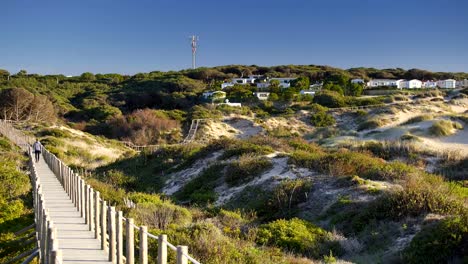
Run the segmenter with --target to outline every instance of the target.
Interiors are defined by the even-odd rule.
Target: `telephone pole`
[[[199,37],[195,35],[193,35],[189,38],[191,38],[192,56],[192,69],[195,69],[196,67],[196,59],[197,43],[199,39]]]

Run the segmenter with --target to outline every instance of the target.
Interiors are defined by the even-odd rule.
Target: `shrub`
[[[144,145],[178,141],[181,136],[176,132],[180,132],[180,125],[178,121],[159,117],[157,113],[150,109],[145,109],[141,110],[138,110],[126,116],[119,116],[114,118],[107,123],[110,128],[110,133],[112,137],[130,141],[138,145]]]
[[[463,262],[468,261],[468,220],[466,216],[464,217],[455,217],[442,220],[438,223],[426,227],[415,236],[408,247],[403,251],[403,256],[406,263],[446,263],[458,258]]]
[[[363,122],[358,126],[357,130],[360,131],[372,129],[374,129],[382,126],[386,123],[381,119],[374,118]]]
[[[414,117],[410,119],[404,123],[402,124],[404,125],[416,123],[428,120],[432,120],[433,118],[433,116],[428,114],[424,114],[426,115],[421,115]]]
[[[225,179],[228,184],[232,186],[238,185],[242,183],[248,182],[256,177],[266,170],[272,167],[272,163],[268,159],[264,157],[255,156],[251,154],[245,154],[240,156],[238,160],[233,162],[227,166],[226,170]]]
[[[226,159],[234,156],[238,156],[244,154],[250,154],[248,153],[262,155],[263,155],[275,152],[274,151],[270,146],[260,145],[248,141],[242,140],[228,140],[224,142],[219,142],[224,145],[225,151],[222,156],[221,159]]]
[[[456,122],[448,120],[440,120],[435,122],[434,122],[432,126],[429,129],[430,134],[434,135],[435,136],[447,136],[453,134],[455,129],[463,129],[463,126],[458,122]]]
[[[264,245],[271,245],[278,246],[286,250],[307,255],[313,257],[317,258],[329,252],[328,247],[327,249],[330,234],[328,232],[306,221],[297,218],[293,218],[290,220],[281,219],[259,226],[257,234],[256,243]]]
[[[307,201],[307,195],[312,187],[312,181],[305,179],[298,179],[290,180],[288,179],[281,182],[273,191],[272,197],[270,199],[269,203],[272,207],[273,211],[283,217],[292,215],[294,207],[300,203]]]
[[[314,126],[319,127],[325,127],[334,125],[336,122],[333,116],[324,112],[317,112],[311,116],[311,122]]]
[[[174,195],[180,200],[187,201],[187,200],[192,203],[201,204],[201,205],[214,202],[217,198],[217,194],[213,191],[216,186],[216,181],[222,177],[225,165],[223,164],[214,164],[206,169],[197,177],[188,182],[185,186]]]
[[[323,106],[332,108],[343,107],[346,105],[344,97],[340,94],[334,91],[323,90],[315,95],[313,101],[315,103],[319,104]]]
[[[192,217],[190,211],[180,206],[175,205],[168,201],[164,201],[159,203],[149,203],[137,204],[136,208],[131,210],[130,215],[135,218],[137,222],[141,223],[145,223],[149,225],[154,228],[165,230],[171,225],[185,225],[191,223]]]

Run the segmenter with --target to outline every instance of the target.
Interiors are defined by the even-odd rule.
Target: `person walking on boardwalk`
[[[35,161],[38,162],[39,162],[42,146],[41,148],[41,144],[37,138],[33,145],[33,150],[35,154]]]

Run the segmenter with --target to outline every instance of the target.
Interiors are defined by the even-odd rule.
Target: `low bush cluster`
[[[313,125],[317,127],[324,127],[333,126],[336,122],[336,121],[332,115],[321,111],[322,112],[317,112],[311,115],[311,119],[310,120],[312,124]]]
[[[429,129],[430,134],[434,135],[435,136],[447,136],[453,134],[455,130],[459,129],[463,129],[463,125],[458,122],[449,120],[440,120],[435,122],[434,122],[432,126]]]
[[[319,258],[328,254],[331,249],[334,252],[338,252],[341,250],[338,244],[330,242],[330,234],[326,231],[306,221],[297,218],[293,218],[289,220],[281,219],[259,226],[256,239],[256,243],[263,245],[271,245],[280,247],[286,250],[306,255],[310,257]]]
[[[460,217],[452,217],[442,220],[438,223],[427,226],[420,231],[412,240],[409,246],[403,252],[404,259],[406,263],[445,263],[453,261],[455,263],[464,263],[468,261],[468,216],[462,216]]]
[[[263,172],[272,167],[272,164],[270,160],[264,157],[261,157],[250,154],[245,154],[240,156],[238,160],[232,162],[226,167],[225,180],[229,185],[234,186],[244,183],[248,182],[258,176]]]

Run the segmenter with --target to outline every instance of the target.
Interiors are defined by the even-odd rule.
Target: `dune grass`
[[[429,133],[434,136],[448,136],[453,134],[457,131],[455,130],[459,130],[463,129],[463,125],[461,123],[448,120],[441,120],[434,122],[432,126],[429,129]]]

